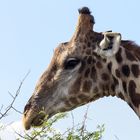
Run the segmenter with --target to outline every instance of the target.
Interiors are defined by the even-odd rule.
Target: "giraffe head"
[[[111,65],[107,63],[107,58],[113,57],[118,51],[120,44],[121,38],[120,34],[108,32],[104,33],[98,33],[93,31],[94,21],[94,17],[90,13],[88,8],[85,7],[79,10],[79,17],[77,26],[74,34],[70,41],[65,43],[61,43],[55,50],[53,57],[49,66],[43,74],[39,80],[37,84],[34,92],[25,107],[23,121],[25,129],[30,129],[31,126],[38,126],[42,123],[45,116],[48,115],[48,118],[57,113],[60,112],[68,111],[92,101],[96,100],[101,97],[110,95],[110,93],[114,96],[113,87],[111,84],[112,80],[115,84],[115,80],[110,76],[110,69]]]

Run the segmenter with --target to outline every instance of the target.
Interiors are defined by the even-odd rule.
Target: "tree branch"
[[[3,105],[1,106],[0,113],[0,120],[4,118],[6,115],[7,117],[8,112],[12,109],[21,114],[23,114],[12,106],[14,105],[16,99],[18,96],[20,92],[21,88],[23,84],[23,83],[29,74],[30,72],[29,70],[28,72],[20,83],[20,84],[15,94],[16,95],[13,95],[9,92],[10,95],[13,99],[9,106],[7,107],[3,113],[2,114]]]

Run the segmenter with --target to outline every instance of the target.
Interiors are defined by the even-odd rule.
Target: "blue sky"
[[[140,11],[139,9],[140,1],[136,0],[131,1],[125,0],[119,0],[115,1],[109,0],[104,1],[96,0],[73,0],[69,1],[63,0],[59,1],[53,0],[49,1],[43,0],[39,1],[35,0],[26,0],[22,1],[16,0],[6,0],[4,1],[0,0],[0,67],[1,65],[0,74],[0,83],[1,87],[0,100],[0,104],[8,105],[8,103],[12,100],[7,91],[14,93],[23,77],[29,70],[31,71],[22,88],[20,95],[17,99],[15,106],[18,109],[22,111],[24,106],[31,95],[34,89],[36,83],[41,74],[47,67],[53,54],[53,50],[59,43],[67,41],[71,38],[74,31],[78,15],[77,9],[83,6],[88,6],[91,10],[96,22],[94,30],[99,32],[108,30],[112,30],[116,32],[121,32],[123,39],[129,39],[134,41],[140,45],[140,28],[139,30],[140,20],[139,15]],[[140,123],[138,118],[128,105],[119,99],[110,97],[101,99],[91,104],[89,111],[89,118],[91,119],[88,124],[89,129],[94,130],[98,124],[105,124],[106,130],[103,140],[109,139],[116,140],[115,135],[121,140],[126,140],[138,139],[140,136]],[[19,121],[22,117],[12,111],[7,118],[2,121],[4,122]],[[75,119],[79,120],[79,113],[84,114],[86,106],[74,110]],[[63,125],[60,123],[60,129],[64,129]]]

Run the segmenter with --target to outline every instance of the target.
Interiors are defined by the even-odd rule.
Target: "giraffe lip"
[[[23,117],[23,123],[25,130],[29,130],[32,126],[34,127],[41,126],[43,124],[45,117],[45,115],[39,114],[36,115],[31,117],[31,118],[26,116],[25,114]]]
[[[29,111],[24,113],[23,119],[23,123],[25,130],[28,130],[32,127],[39,127],[40,126],[51,117],[54,115],[52,113],[46,114],[47,113],[43,111],[39,111],[41,112],[38,111],[32,110]],[[38,113],[36,112],[40,112]]]
[[[46,121],[53,116],[53,114],[49,114],[48,116],[44,114],[39,114],[34,118],[33,119],[31,123],[31,126],[36,127],[41,126],[44,122],[45,121]],[[47,117],[46,118],[46,116],[47,116]]]
[[[39,114],[35,117],[34,117],[31,123],[31,126],[41,126],[43,123],[46,115],[44,114]]]

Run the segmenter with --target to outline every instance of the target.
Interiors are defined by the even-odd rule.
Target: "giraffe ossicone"
[[[112,32],[95,32],[93,29],[95,23],[94,18],[91,14],[90,10],[86,7],[79,10],[78,24],[77,25],[73,36],[68,42],[62,43],[55,49],[53,57],[46,71],[42,75],[39,80],[31,97],[26,105],[24,109],[23,122],[25,129],[29,130],[31,126],[40,126],[42,123],[46,115],[50,118],[52,116],[59,112],[63,112],[68,111],[85,104],[96,100],[105,96],[116,96],[122,99],[127,102],[137,115],[140,118],[140,47],[131,41],[121,39],[121,34]]]

